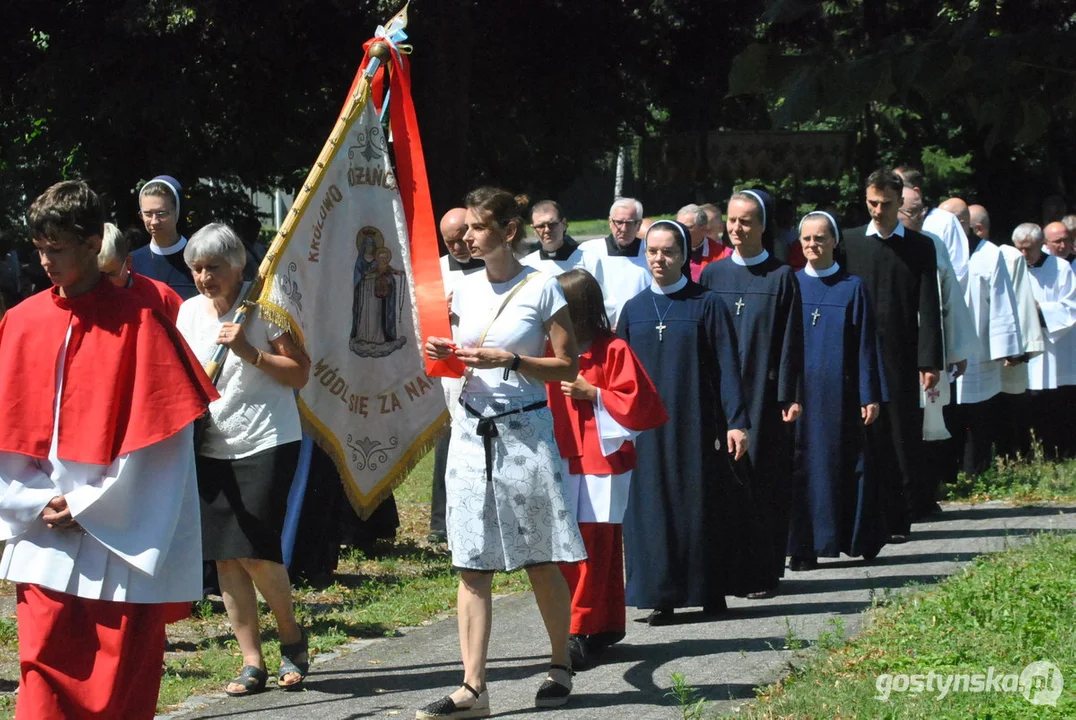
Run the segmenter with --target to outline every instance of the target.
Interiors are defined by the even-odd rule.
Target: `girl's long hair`
[[[611,325],[605,311],[604,298],[600,285],[590,273],[582,269],[573,269],[558,276],[557,279],[564,293],[576,338],[580,342],[592,341],[612,335]]]

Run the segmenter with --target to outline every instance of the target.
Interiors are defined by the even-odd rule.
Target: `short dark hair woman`
[[[220,588],[243,658],[243,670],[224,690],[230,695],[247,695],[263,691],[267,678],[258,625],[257,587],[275,615],[280,635],[282,663],[278,673],[278,687],[294,690],[301,685],[309,666],[306,636],[294,618],[289,577],[282,561],[281,536],[288,492],[298,462],[301,428],[293,390],[304,387],[309,375],[310,360],[283,329],[254,314],[244,326],[232,322],[243,290],[242,272],[246,259],[245,246],[228,226],[214,222],[196,232],[183,251],[200,294],[182,303],[176,325],[202,363],[208,362],[219,344],[230,347],[217,386],[221,398],[210,405],[210,418],[196,458],[201,505],[204,560],[216,562]]]
[[[485,271],[463,277],[454,288],[453,311],[458,320],[456,339],[428,337],[425,351],[430,358],[443,359],[455,354],[468,368],[460,404],[453,409],[452,435],[446,476],[448,541],[454,566],[460,570],[459,620],[465,675],[462,687],[417,713],[417,718],[483,717],[490,712],[485,673],[490,632],[492,572],[526,568],[550,638],[553,663],[534,700],[539,708],[564,705],[572,687],[568,648],[570,598],[567,585],[556,563],[583,561],[585,554],[579,530],[566,499],[544,383],[575,380],[578,364],[575,339],[564,295],[555,278],[520,264],[513,251],[523,236],[525,205],[503,190],[482,187],[466,196],[466,238],[472,257],[485,261]]]

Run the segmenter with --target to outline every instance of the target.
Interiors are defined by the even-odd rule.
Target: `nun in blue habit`
[[[796,274],[801,293],[804,348],[804,398],[802,415],[795,424],[795,448],[789,543],[790,569],[796,571],[813,569],[818,557],[838,557],[841,553],[873,560],[888,537],[883,506],[882,480],[877,464],[876,443],[888,441],[874,424],[887,400],[881,352],[867,290],[859,277],[850,274],[834,261],[834,250],[841,237],[837,222],[829,213],[816,211],[804,216],[799,225],[800,240],[808,265]]]
[[[727,234],[735,249],[730,257],[706,266],[698,282],[720,296],[729,310],[739,352],[746,406],[752,427],[749,457],[752,498],[750,513],[753,525],[750,538],[761,559],[752,572],[746,596],[754,600],[774,596],[785,568],[785,547],[788,539],[794,425],[802,410],[803,346],[800,293],[794,270],[773,257],[765,247],[772,244],[775,221],[772,198],[762,190],[746,190],[732,194],[728,204]]]
[[[637,460],[624,521],[627,605],[654,610],[646,619],[652,626],[674,622],[674,609],[698,607],[711,616],[726,612],[725,596],[744,592],[743,565],[751,563],[752,547],[747,538],[746,480],[736,469],[746,461],[735,462],[750,446],[746,432],[750,425],[743,398],[737,349],[729,311],[720,297],[695,283],[684,273],[688,259],[688,231],[682,224],[665,220],[656,222],[647,232],[645,254],[654,282],[624,305],[616,332],[627,341],[651,377],[672,420],[658,428],[642,433],[636,441]]]

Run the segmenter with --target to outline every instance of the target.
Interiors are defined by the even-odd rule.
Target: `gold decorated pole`
[[[245,323],[255,302],[261,293],[266,281],[275,271],[279,257],[289,242],[296,224],[308,207],[311,198],[320,186],[324,173],[338,151],[341,142],[364,109],[370,95],[370,83],[381,65],[389,63],[393,50],[387,42],[376,41],[372,44],[368,52],[369,60],[344,111],[340,115],[331,133],[294,202],[290,211],[275,236],[259,267],[257,275],[243,295],[233,321],[241,325]],[[215,385],[218,380],[229,350],[227,346],[219,345],[204,370]],[[389,38],[395,30],[401,30],[407,25],[406,6],[390,21],[386,34]]]

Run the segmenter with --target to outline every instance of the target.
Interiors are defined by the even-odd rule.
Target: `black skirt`
[[[208,561],[248,558],[282,562],[281,536],[287,508],[287,498],[298,461],[300,442],[291,442],[240,459],[226,460],[197,456],[197,469],[201,516],[203,558]]]

